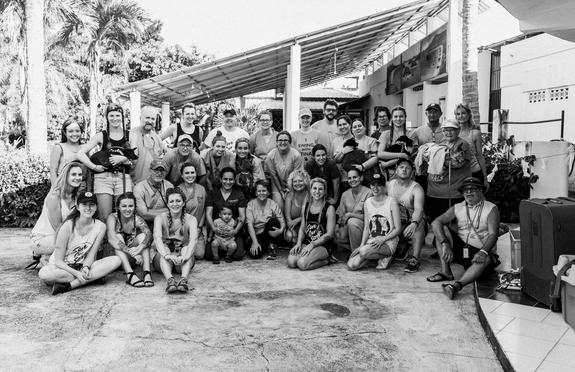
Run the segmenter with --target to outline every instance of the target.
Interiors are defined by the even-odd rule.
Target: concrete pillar
[[[170,103],[168,102],[162,102],[161,112],[162,120],[162,130],[166,128],[170,125],[171,121],[170,120]]]
[[[246,98],[244,96],[240,96],[239,99],[239,106],[240,110],[244,110],[246,107]]]
[[[461,0],[450,0],[449,5],[449,20],[447,30],[447,68],[448,78],[446,104],[446,113],[452,113],[455,106],[462,101],[462,25],[462,20],[460,14],[461,4]],[[453,115],[445,115],[444,118],[452,118]]]
[[[141,122],[141,96],[140,92],[136,91],[132,91],[130,94],[130,127],[133,128],[140,126]]]
[[[283,127],[290,132],[297,129],[298,122],[297,118],[299,110],[300,100],[301,70],[301,45],[297,44],[292,45],[290,51],[290,63],[288,67],[288,76],[287,95],[286,93],[287,101],[286,120]]]
[[[285,68],[287,68],[287,77],[286,77],[284,90],[283,97],[283,107],[282,114],[283,112],[282,121],[282,128],[288,131],[287,126],[287,114],[288,108],[289,92],[288,94],[290,83],[290,70],[289,65]]]

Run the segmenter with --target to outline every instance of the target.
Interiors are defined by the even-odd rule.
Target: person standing
[[[235,148],[236,141],[240,138],[245,137],[249,138],[249,134],[243,129],[236,126],[237,124],[237,114],[235,109],[229,108],[223,111],[224,120],[223,125],[219,127],[212,129],[204,140],[203,145],[204,148],[209,148],[213,146],[212,142],[214,138],[218,135],[218,131],[226,140],[226,150],[233,152]]]
[[[130,142],[132,147],[137,149],[138,158],[135,162],[132,172],[133,179],[135,184],[147,179],[150,174],[150,165],[153,160],[160,159],[168,149],[154,129],[157,115],[157,110],[150,106],[146,106],[142,109],[141,116],[142,125],[134,128],[130,131]]]
[[[270,151],[276,147],[276,140],[277,132],[272,127],[273,123],[272,112],[265,110],[260,112],[258,116],[259,130],[253,133],[249,138],[249,149],[251,154],[257,157],[261,160],[264,161]]]
[[[304,108],[299,111],[299,120],[300,128],[292,132],[291,131],[292,141],[292,146],[299,151],[303,158],[305,163],[308,163],[312,158],[312,149],[317,143],[324,145],[327,150],[328,148],[328,154],[331,154],[330,148],[331,146],[331,142],[328,134],[320,132],[319,130],[310,127],[312,115],[311,110]]]
[[[338,129],[336,121],[336,117],[338,113],[338,104],[334,99],[329,99],[324,102],[323,109],[324,118],[312,124],[312,128],[317,130],[323,133],[327,133],[331,138],[338,134]]]
[[[421,146],[425,144],[432,143],[440,144],[444,138],[440,123],[440,120],[442,113],[441,107],[436,103],[432,103],[427,106],[426,111],[425,111],[428,123],[417,128],[411,133],[410,138],[414,141],[415,151]],[[427,192],[427,174],[416,175],[415,180],[422,186],[425,192]]]
[[[391,127],[390,124],[391,114],[388,108],[384,106],[378,106],[375,111],[375,118],[376,130],[370,136],[378,141],[384,131],[389,131]]]
[[[192,139],[192,150],[198,153],[203,137],[203,132],[201,128],[195,125],[197,121],[196,112],[196,106],[192,103],[187,103],[182,108],[182,121],[173,125],[168,126],[161,134],[161,139],[171,138],[171,141],[174,146],[177,146],[180,136],[187,135]]]
[[[77,160],[77,154],[81,146],[81,137],[84,131],[83,127],[77,120],[70,118],[65,121],[62,125],[61,132],[61,142],[55,145],[52,149],[50,156],[50,182],[53,188],[59,175],[67,164],[76,160]]]

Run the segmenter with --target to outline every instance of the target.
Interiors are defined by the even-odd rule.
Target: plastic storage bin
[[[569,277],[563,276],[562,279],[561,297],[562,311],[564,319],[574,330],[575,328],[575,280]]]
[[[520,232],[519,228],[514,230],[509,230],[510,241],[511,265],[512,269],[517,269],[521,268],[521,245]]]

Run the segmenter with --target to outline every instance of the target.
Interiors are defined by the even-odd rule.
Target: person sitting
[[[277,256],[277,247],[281,242],[281,237],[285,229],[285,222],[283,214],[280,208],[273,200],[269,199],[269,182],[265,180],[256,181],[256,198],[248,202],[246,210],[246,219],[248,230],[251,240],[251,247],[247,253],[251,258],[260,258],[269,251],[268,260],[274,260]]]
[[[425,197],[423,189],[417,182],[413,180],[414,170],[414,165],[409,159],[399,159],[396,166],[395,177],[391,181],[387,182],[387,194],[398,202],[400,210],[402,232],[400,236],[400,241],[395,256],[398,258],[404,258],[409,251],[409,241],[413,250],[413,254],[407,258],[407,265],[403,271],[410,273],[417,272],[420,267],[419,256],[425,240],[427,223],[424,214],[424,199]]]
[[[207,236],[207,231],[205,215],[205,206],[207,195],[207,193],[204,187],[196,182],[196,169],[193,163],[183,163],[180,168],[180,173],[183,181],[177,186],[184,194],[186,198],[186,211],[190,214],[195,217],[198,223],[198,237],[194,253],[195,259],[203,259],[205,255],[206,242]]]
[[[375,269],[387,269],[397,246],[401,230],[400,219],[400,212],[397,202],[392,198],[386,194],[385,179],[383,175],[375,173],[370,182],[370,186],[373,196],[366,200],[364,206],[364,230],[360,247],[353,251],[347,263],[349,270],[359,270],[370,260],[378,260],[378,264]]]
[[[48,257],[53,253],[56,234],[62,223],[74,209],[75,205],[75,200],[82,185],[82,181],[85,169],[85,166],[77,162],[71,162],[65,166],[44,201],[41,213],[31,233],[30,238],[33,244],[32,248],[33,260],[35,261],[26,267],[30,269],[35,268],[42,262],[43,264],[47,263]]]
[[[334,160],[328,159],[328,153],[326,147],[318,142],[312,149],[312,159],[305,164],[305,169],[311,178],[319,177],[326,180],[328,189],[328,198],[327,200],[329,204],[336,205],[340,194],[340,173]]]
[[[310,176],[304,169],[297,169],[290,173],[287,183],[288,187],[288,192],[286,197],[285,210],[286,227],[284,237],[288,243],[296,243],[302,219],[302,211],[309,197],[309,188]]]
[[[154,242],[158,253],[154,256],[153,263],[155,269],[163,274],[167,281],[166,293],[180,292],[185,293],[189,291],[188,282],[188,277],[195,263],[194,252],[198,234],[196,218],[185,212],[184,208],[186,200],[184,195],[179,188],[171,188],[166,191],[167,198],[168,210],[155,217],[154,224]],[[180,280],[176,283],[172,273],[174,269],[182,274]]]
[[[60,294],[85,285],[109,274],[121,266],[121,259],[116,256],[110,256],[97,260],[96,255],[106,232],[106,225],[97,218],[97,199],[95,195],[89,192],[83,192],[77,198],[76,207],[63,223],[57,233],[54,251],[49,260],[48,264],[40,269],[39,278],[48,284],[53,284],[52,295]]]
[[[152,171],[147,179],[140,182],[134,186],[134,193],[136,200],[137,213],[144,219],[149,226],[153,226],[154,220],[156,216],[168,210],[166,191],[174,186],[169,182],[164,179],[168,168],[167,164],[162,160],[153,160],[150,165]]]
[[[213,264],[220,264],[219,251],[221,250],[225,252],[225,262],[229,263],[232,262],[232,257],[237,248],[234,231],[237,223],[233,218],[232,209],[224,205],[219,212],[219,217],[213,221],[214,229],[214,234],[211,245],[213,258]]]
[[[150,270],[150,243],[152,242],[153,236],[145,221],[136,213],[136,200],[134,194],[130,192],[119,196],[116,203],[116,212],[109,215],[107,219],[107,230],[108,242],[114,249],[117,256],[121,259],[123,268],[126,276],[126,283],[134,287],[150,287],[154,286]],[[141,279],[134,273],[132,267],[135,265],[142,265],[143,270]]]
[[[312,270],[328,264],[333,261],[332,255],[336,248],[333,238],[334,236],[336,219],[335,208],[326,201],[327,189],[326,181],[321,178],[313,178],[310,183],[310,190],[311,200],[307,203],[302,212],[302,220],[299,231],[296,245],[290,251],[287,263],[289,268],[298,268],[301,270]]]
[[[442,285],[444,293],[451,299],[468,284],[476,280],[489,268],[495,268],[500,262],[495,251],[499,228],[500,217],[497,205],[485,200],[482,189],[484,183],[474,177],[468,177],[463,181],[459,191],[464,195],[464,201],[454,205],[432,222],[432,228],[436,238],[436,243],[441,262],[441,271],[427,278],[429,282],[450,281],[454,279],[450,264],[457,263],[463,265],[465,271],[461,278],[453,283]],[[457,231],[450,230],[449,225],[457,226]],[[455,220],[456,224],[452,225]]]
[[[367,153],[361,149],[358,148],[358,144],[354,138],[350,138],[344,142],[344,154],[341,161],[341,165],[344,171],[347,172],[352,169],[356,169],[360,171],[364,177],[363,182],[367,185],[372,175],[377,172],[378,159],[375,156],[369,157]]]

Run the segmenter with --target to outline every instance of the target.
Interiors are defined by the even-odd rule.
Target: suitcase
[[[575,199],[562,197],[558,198],[522,200],[519,205],[521,246],[521,260],[522,264],[521,277],[522,292],[549,306],[551,302],[550,298],[555,278],[551,267],[557,263],[558,257],[562,254],[575,254]]]

